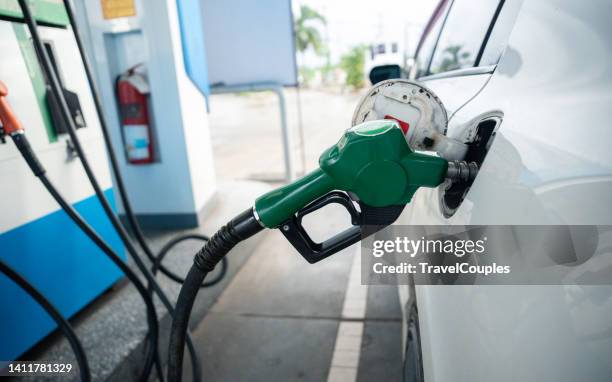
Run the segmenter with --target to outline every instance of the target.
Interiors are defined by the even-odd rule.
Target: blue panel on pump
[[[208,77],[208,70],[205,49],[204,31],[202,21],[201,5],[199,1],[185,0],[177,0],[177,5],[178,11],[182,45],[184,64],[186,73],[200,91],[207,98],[210,93],[210,89]]]
[[[71,317],[107,289],[122,276],[121,272],[87,236],[81,232],[61,209],[41,218],[11,230],[0,235],[0,258],[23,276],[54,304],[64,317]],[[0,306],[4,308],[0,318],[0,360],[14,360],[57,327],[42,308],[15,284],[4,275],[0,273]],[[125,256],[121,242],[104,213],[96,197],[92,196],[73,205],[78,211],[115,250],[125,260]],[[104,192],[110,202],[114,204],[112,188]]]

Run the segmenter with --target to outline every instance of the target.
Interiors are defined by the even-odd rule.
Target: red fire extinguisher
[[[148,108],[148,95],[150,91],[145,75],[137,70],[143,64],[138,64],[117,77],[116,84],[116,94],[119,106],[122,132],[124,140],[128,162],[134,164],[145,164],[154,162],[153,151],[152,136]]]

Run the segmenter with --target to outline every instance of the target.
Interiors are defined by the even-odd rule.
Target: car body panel
[[[481,74],[426,80],[422,81],[441,99],[446,109],[449,117],[453,115],[454,113],[482,90],[491,77],[490,72]]]
[[[450,109],[449,115],[456,111],[449,124],[449,134],[459,136],[476,118],[494,113],[502,116],[502,121],[479,174],[461,206],[451,218],[445,218],[440,209],[438,189],[420,189],[400,219],[399,224],[520,225],[558,225],[612,224],[612,153],[609,147],[612,142],[612,69],[612,26],[608,17],[612,12],[612,3],[606,1],[578,2],[567,0],[524,0],[504,53],[495,71],[475,97],[457,111]],[[612,374],[612,286],[416,286],[425,377],[427,381],[611,381]],[[461,87],[473,84],[458,77],[424,82],[451,108],[466,102]],[[400,286],[400,296],[406,301],[408,289]],[[591,265],[589,260],[575,268],[580,271]]]

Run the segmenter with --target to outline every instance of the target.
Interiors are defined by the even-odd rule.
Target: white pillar
[[[183,63],[183,57],[176,1],[172,0],[150,1],[136,1],[136,16],[107,20],[102,15],[101,2],[97,0],[86,0],[84,9],[82,2],[75,2],[80,25],[88,29],[86,41],[94,63],[105,110],[116,151],[134,210],[145,226],[185,227],[194,225],[197,221],[197,214],[211,202],[216,189],[214,168],[205,99],[186,74]],[[145,62],[151,91],[150,100],[150,115],[154,129],[154,143],[156,150],[156,162],[148,165],[131,165],[126,163],[114,92],[114,78],[131,65]]]

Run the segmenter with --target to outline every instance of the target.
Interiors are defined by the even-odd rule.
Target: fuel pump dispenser
[[[0,133],[6,142],[0,145],[0,183],[3,187],[0,202],[0,259],[40,291],[67,319],[81,311],[122,277],[122,273],[65,215],[31,173],[10,141],[18,118],[26,129],[33,149],[42,154],[40,159],[49,169],[66,201],[87,217],[89,223],[116,253],[123,263],[127,258],[119,239],[112,230],[96,200],[94,193],[81,178],[81,169],[71,150],[72,142],[67,133],[67,120],[50,85],[51,78],[40,66],[40,56],[33,48],[31,36],[17,1],[0,1],[0,80],[5,82],[8,88],[2,87],[0,109],[4,110],[7,121],[0,129]],[[93,170],[100,179],[100,187],[106,196],[113,197],[113,186],[99,126],[83,69],[78,60],[78,50],[61,2],[42,0],[29,0],[33,18],[42,24],[39,30],[43,49],[49,58],[51,69],[58,79],[60,93],[68,107],[68,118],[78,130],[84,149],[90,154]],[[0,274],[0,305],[6,308],[0,316],[0,359],[7,361],[15,360],[53,331],[58,326],[39,306],[35,299],[31,299],[7,277]],[[25,143],[19,133],[13,136],[20,144]],[[10,102],[14,113],[7,107]]]
[[[404,80],[390,80],[375,86],[359,105],[353,121],[355,125],[347,130],[337,143],[322,153],[319,159],[319,168],[293,183],[264,194],[255,201],[254,206],[236,217],[218,231],[196,255],[178,297],[169,345],[168,380],[181,381],[183,348],[191,310],[200,285],[207,275],[235,245],[265,229],[279,229],[296,250],[310,263],[318,262],[395,222],[416,191],[421,187],[435,187],[445,182],[463,182],[476,176],[477,166],[457,160],[464,145],[446,136],[447,117],[443,105],[431,91],[419,84]],[[301,224],[303,217],[331,203],[341,204],[351,216],[352,227],[320,243],[314,242]],[[415,152],[414,150],[436,151],[440,156]]]
[[[102,190],[76,132],[78,124],[72,117],[69,99],[63,91],[58,74],[53,68],[53,62],[39,33],[38,23],[27,0],[18,0],[18,5],[23,19],[32,38],[32,44],[42,70],[49,82],[49,90],[57,102],[57,108],[66,125],[66,131],[74,145],[74,149],[82,165],[86,175],[106,216],[123,243],[138,269],[148,282],[148,289],[143,283],[136,272],[126,265],[118,255],[98,233],[87,222],[64,197],[46,175],[46,171],[29,142],[23,126],[13,111],[7,99],[9,92],[5,85],[0,81],[0,135],[10,137],[34,174],[57,203],[73,222],[123,273],[136,288],[145,303],[149,328],[144,365],[138,380],[147,381],[154,366],[158,377],[163,382],[162,366],[158,350],[159,324],[153,301],[153,293],[157,295],[171,316],[175,313],[170,301],[155,279],[154,273],[158,270],[171,276],[176,282],[182,282],[182,278],[175,275],[161,264],[162,257],[176,244],[187,239],[208,240],[205,236],[192,234],[177,237],[168,243],[160,254],[156,256],[146,242],[132,211],[114,153],[91,69],[87,60],[69,0],[63,1],[66,18],[71,27],[83,64],[88,83],[93,94],[94,105],[99,118],[102,133],[121,199],[130,225],[144,253],[154,265],[152,269],[148,268],[141,258],[126,229],[119,220]],[[187,344],[192,360],[192,367],[195,381],[200,379],[201,367],[192,342],[188,337]],[[222,279],[228,264],[224,264],[221,271],[215,279],[198,287],[211,286]]]

